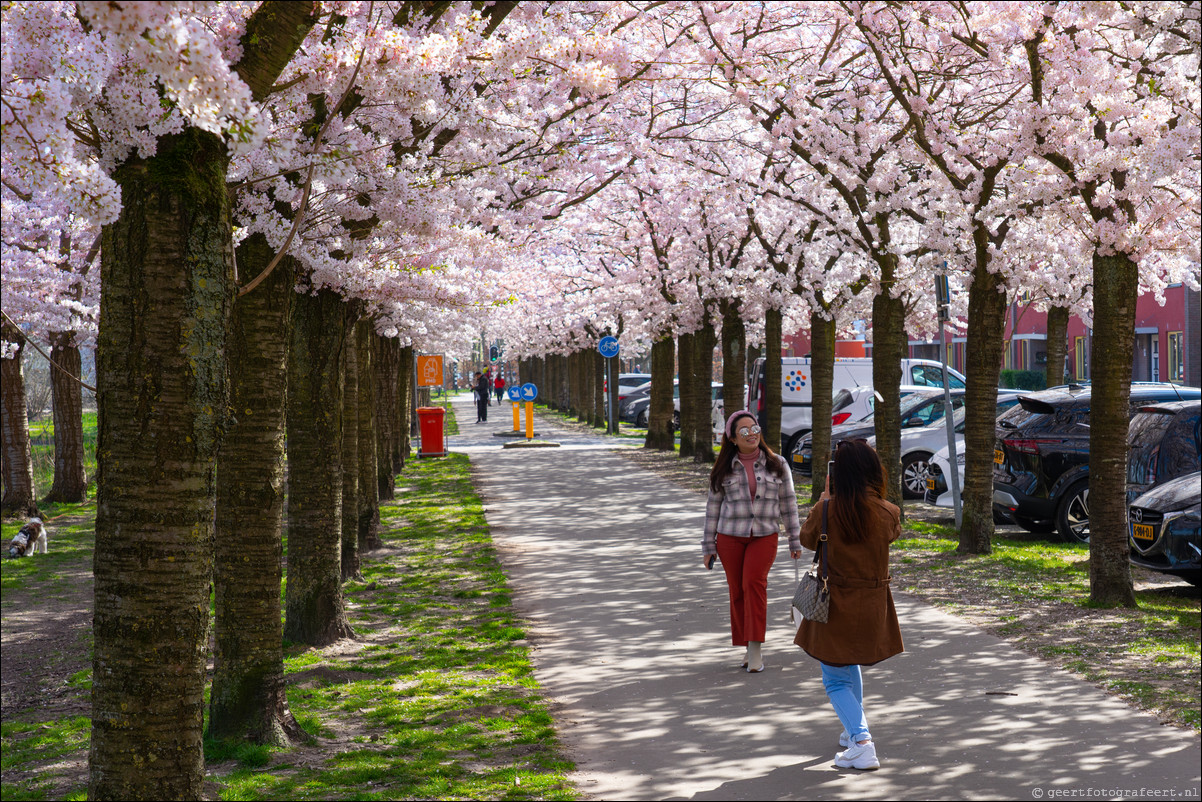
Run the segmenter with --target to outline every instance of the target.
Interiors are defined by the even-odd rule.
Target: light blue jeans
[[[861,670],[859,664],[839,668],[820,663],[824,688],[833,707],[845,730],[849,734],[851,743],[872,739],[863,708],[863,691]]]

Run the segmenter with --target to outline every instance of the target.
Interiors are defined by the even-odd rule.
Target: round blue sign
[[[538,393],[536,385],[532,383],[526,383],[520,387],[520,400],[525,401],[534,401],[537,397]]]
[[[617,338],[611,336],[606,336],[599,341],[598,349],[602,356],[608,358],[616,357],[619,352],[620,348]]]
[[[519,402],[521,399],[521,392],[519,387],[511,385],[507,389],[508,398],[512,402]]]

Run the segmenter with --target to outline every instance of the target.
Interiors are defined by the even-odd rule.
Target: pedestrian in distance
[[[762,651],[767,621],[767,576],[776,556],[782,520],[788,539],[790,555],[795,560],[801,556],[798,507],[791,473],[784,461],[764,443],[755,417],[748,410],[739,410],[727,419],[721,447],[711,474],[702,547],[703,565],[711,569],[715,558],[721,561],[727,579],[732,645],[746,647],[742,667],[750,674],[764,671]]]
[[[844,749],[834,757],[837,768],[879,769],[879,761],[864,710],[861,666],[872,665],[903,652],[901,633],[890,589],[889,547],[901,534],[899,507],[886,500],[884,470],[876,451],[862,439],[838,442],[826,487],[801,529],[801,543],[812,550],[818,547],[826,507],[826,544],[830,594],[828,622],[803,620],[793,641],[819,662],[824,689],[844,729],[838,741]]]
[[[499,372],[494,382],[494,387],[498,405],[502,402],[505,389],[506,383],[502,375]]]
[[[487,422],[487,408],[489,404],[490,394],[490,389],[488,378],[481,372],[476,372],[476,383],[474,387],[474,394],[476,401],[478,417],[476,423]]]

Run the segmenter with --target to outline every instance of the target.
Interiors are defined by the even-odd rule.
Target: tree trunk
[[[372,340],[374,336],[374,323],[365,317],[356,328],[356,349],[358,353],[359,381],[359,395],[357,429],[359,461],[357,537],[359,553],[382,546],[379,536],[379,496],[377,482],[377,451],[375,390],[378,385],[373,358]]]
[[[74,332],[55,332],[50,337],[52,365],[50,371],[55,448],[54,477],[51,489],[43,502],[81,502],[87,499],[87,482],[84,464],[84,449],[82,416],[81,357]]]
[[[411,454],[416,414],[414,381],[415,361],[414,347],[410,345],[400,349],[399,375],[400,383],[399,395],[400,399],[399,419],[401,424],[400,435],[398,441],[399,451],[394,452],[394,473],[400,473],[404,468],[405,461]]]
[[[1067,353],[1067,333],[1071,310],[1066,306],[1051,306],[1047,312],[1046,353],[1047,359],[1045,379],[1045,387],[1052,387],[1065,383],[1065,365]]]
[[[374,371],[376,376],[376,393],[377,471],[376,478],[378,499],[394,499],[395,493],[394,459],[399,455],[398,441],[400,426],[399,375],[400,350],[398,341],[394,338],[387,338],[372,333]]]
[[[764,428],[761,435],[771,447],[783,450],[781,438],[782,392],[782,367],[781,358],[782,336],[782,311],[778,309],[767,309],[765,316],[765,343],[764,347],[765,363],[764,415],[760,425]]]
[[[341,577],[343,581],[360,576],[358,527],[359,481],[360,476],[358,422],[359,418],[359,393],[360,371],[356,332],[359,325],[359,313],[348,303],[343,349],[344,371],[344,388],[342,408],[342,420],[343,432],[341,444],[342,476],[341,537]]]
[[[964,449],[965,475],[962,491],[963,507],[958,549],[960,553],[990,554],[993,534],[993,455],[996,437],[997,391],[1003,354],[1007,303],[1002,278],[988,269],[987,241],[983,229],[978,235],[976,263],[969,292],[968,324],[965,371],[966,376]]]
[[[209,732],[211,737],[245,739],[254,743],[284,746],[307,737],[289,710],[285,694],[280,593],[282,577],[282,536],[285,481],[285,401],[287,394],[287,366],[296,262],[287,256],[258,288],[236,300],[228,349],[231,371],[231,419],[218,457],[216,527],[218,547],[214,558],[215,634],[214,672],[210,700]],[[255,233],[237,247],[238,265],[256,276],[275,254],[263,235]]]
[[[713,356],[716,343],[716,334],[707,317],[705,325],[694,336],[694,346],[697,352],[694,358],[695,380],[694,392],[697,405],[695,411],[693,436],[695,448],[693,456],[695,463],[714,463],[712,415],[713,409]]]
[[[1093,384],[1090,415],[1089,499],[1091,603],[1101,606],[1136,607],[1128,556],[1126,488],[1127,436],[1130,417],[1129,402],[1134,352],[1134,328],[1138,286],[1138,265],[1125,255],[1099,256],[1093,255],[1094,329],[1091,365]]]
[[[23,353],[25,342],[22,334],[4,320],[2,340],[16,344],[16,351],[10,359],[0,359],[0,412],[2,416],[3,488],[2,509],[5,516],[31,517],[39,515],[33,477],[31,443],[28,425],[25,384],[23,374]]]
[[[874,390],[881,396],[875,408],[876,449],[884,467],[888,500],[902,507],[900,452],[900,395],[901,361],[906,354],[905,312],[902,300],[889,297],[896,281],[897,257],[891,253],[879,259],[881,271],[880,290],[873,300],[873,374]]]
[[[214,532],[217,454],[228,408],[227,341],[233,297],[232,231],[226,186],[227,157],[223,141],[209,133],[187,128],[183,133],[161,137],[153,159],[131,158],[115,171],[124,204],[118,221],[104,227],[97,375],[99,413],[96,538],[94,562],[94,640],[89,799],[201,798],[204,776],[202,728]]]
[[[724,420],[720,421],[721,426],[725,424],[725,417],[741,409],[745,391],[746,361],[746,335],[745,326],[738,303],[728,301],[723,304],[722,313],[722,334],[723,394]]]
[[[345,323],[346,305],[336,293],[325,288],[314,294],[299,293],[294,301],[292,342],[288,371],[287,440],[289,471],[287,569],[284,636],[289,640],[319,647],[353,635],[345,614],[341,589],[342,460]]]
[[[672,428],[673,406],[673,381],[675,370],[674,358],[675,344],[672,338],[665,337],[653,342],[651,354],[651,386],[649,395],[648,420],[648,430],[644,447],[656,450],[671,451],[675,449],[675,438]]]
[[[810,316],[811,336],[811,359],[810,372],[812,392],[811,454],[812,482],[811,501],[816,503],[825,488],[827,473],[827,455],[831,453],[834,361],[835,357],[836,320],[823,318],[817,311],[812,311]]]
[[[687,333],[678,335],[677,344],[679,373],[677,383],[677,395],[679,402],[679,432],[680,440],[679,457],[684,458],[692,458],[696,450],[694,417],[696,404],[693,395],[696,347],[694,343],[695,333]]]

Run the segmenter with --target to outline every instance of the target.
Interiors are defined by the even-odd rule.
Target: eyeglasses
[[[867,444],[867,438],[853,438],[851,439],[845,439],[837,441],[835,448],[837,449],[847,445],[856,444]]]
[[[737,431],[738,436],[747,436],[755,434],[758,435],[762,430],[759,425],[753,425],[749,427],[740,427]]]

